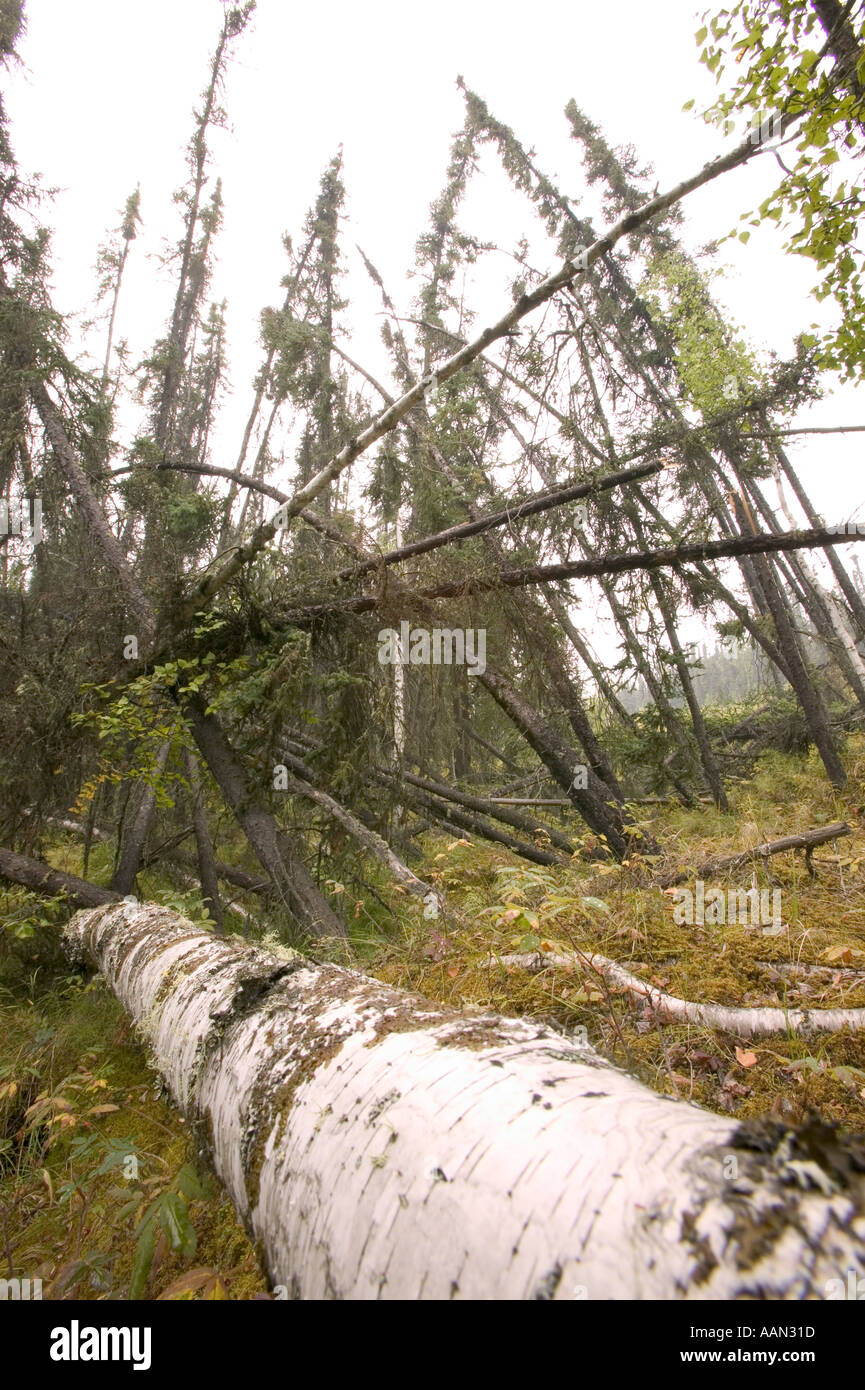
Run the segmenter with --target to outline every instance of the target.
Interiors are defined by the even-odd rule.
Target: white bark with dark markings
[[[165,908],[124,904],[77,913],[66,930],[75,952],[95,962],[145,1037],[178,1105],[209,1139],[213,1164],[263,1253],[272,1280],[300,1299],[648,1299],[825,1296],[827,1280],[865,1272],[864,1159],[855,1141],[798,1138],[780,1124],[759,1130],[657,1095],[591,1051],[538,1023],[446,1009],[346,969],[281,958],[198,930]]]

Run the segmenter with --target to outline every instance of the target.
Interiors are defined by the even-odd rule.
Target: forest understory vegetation
[[[865,1132],[865,1035],[862,1031],[756,1039],[667,1020],[589,967],[594,951],[620,961],[640,977],[679,997],[734,1005],[802,1008],[865,1007],[865,735],[852,734],[845,749],[850,781],[842,794],[826,786],[812,753],[761,752],[731,794],[731,810],[654,805],[643,819],[667,846],[663,862],[627,866],[574,861],[566,866],[538,866],[476,839],[424,832],[416,871],[445,892],[455,914],[445,934],[408,904],[383,873],[354,902],[347,939],[309,942],[264,911],[235,926],[239,936],[280,953],[303,949],[451,1007],[541,1020],[568,1036],[582,1033],[594,1048],[662,1094],[741,1118],[768,1116],[793,1126],[815,1115],[850,1132]],[[0,1248],[10,1276],[24,1267],[43,1279],[44,1298],[241,1299],[273,1296],[253,1247],[205,1157],[149,1062],[147,1049],[98,975],[71,968],[59,940],[68,905],[10,887],[0,897],[4,925],[0,963]],[[756,886],[782,890],[783,924],[675,925],[672,897],[658,884],[664,870],[691,866],[837,820],[853,832],[814,851],[810,873],[800,850],[777,856],[753,870]],[[145,895],[213,929],[199,895],[162,869],[142,876]],[[529,972],[500,963],[511,952],[582,954],[584,963]],[[45,860],[68,873],[82,870],[79,837],[62,833],[53,838]],[[141,1227],[158,1199],[172,1203],[148,1240]],[[111,859],[97,855],[89,867],[92,882],[108,882]],[[139,1177],[123,1177],[131,1154]],[[747,704],[728,713],[728,723],[741,718]],[[332,878],[331,891],[341,897],[346,885]]]
[[[826,456],[857,424],[801,425],[837,378],[862,383],[865,341],[855,168],[865,130],[865,0],[744,0],[703,24],[696,41],[720,91],[704,118],[736,141],[665,188],[570,99],[563,112],[570,159],[563,184],[460,77],[460,122],[415,252],[409,292],[352,239],[343,146],[327,160],[300,224],[281,236],[283,274],[259,316],[245,425],[227,439],[233,329],[217,251],[227,194],[220,176],[233,56],[255,23],[255,4],[223,4],[163,249],[164,331],[138,352],[121,333],[140,263],[152,192],[136,186],[98,255],[92,321],[61,313],[54,305],[50,195],[16,163],[5,99],[0,102],[0,1249],[9,1278],[42,1278],[50,1298],[239,1300],[291,1297],[558,1297],[560,1281],[586,1271],[599,1297],[816,1296],[865,1251],[865,587],[858,559],[865,524],[820,514],[800,473],[799,435],[822,434]],[[750,343],[719,301],[721,242],[690,249],[682,203],[745,168],[770,170],[766,199],[739,224],[786,223],[788,252],[810,259],[828,312],[775,353]],[[508,202],[495,245],[474,226],[476,188],[493,174]],[[0,65],[12,69],[27,24],[23,0],[0,3]],[[439,1205],[454,1202],[466,1249],[443,1241]],[[488,1101],[509,1116],[488,1150]],[[371,295],[381,332],[362,351]]]

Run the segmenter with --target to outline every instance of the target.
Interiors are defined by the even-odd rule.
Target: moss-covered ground
[[[576,965],[532,974],[500,965],[495,958],[515,951],[600,952],[680,998],[740,1006],[865,1007],[865,741],[853,737],[845,750],[850,783],[842,794],[829,788],[813,755],[765,754],[748,780],[733,787],[731,813],[666,805],[635,808],[664,850],[662,861],[607,865],[577,857],[566,866],[543,869],[478,840],[427,834],[415,872],[443,889],[453,914],[436,921],[365,863],[362,881],[327,879],[327,890],[345,903],[351,943],[330,955],[445,1004],[540,1018],[567,1032],[579,1029],[598,1050],[657,1090],[742,1118],[766,1113],[796,1123],[814,1109],[850,1131],[865,1131],[865,1034],[782,1035],[753,1040],[689,1025],[660,1024],[644,1004]],[[266,1295],[267,1284],[250,1243],[177,1110],[160,1093],[158,1079],[121,1011],[102,983],[72,972],[59,947],[60,926],[69,909],[10,887],[0,898],[0,1274],[42,1278],[45,1297],[243,1299]],[[781,923],[676,924],[673,895],[656,882],[669,869],[695,873],[705,860],[840,819],[854,832],[814,851],[812,876],[801,853],[788,853],[721,879],[705,876],[706,887],[780,889]],[[198,900],[169,876],[152,871],[141,880],[141,893],[194,916],[201,912]],[[81,872],[80,851],[73,837],[60,836],[45,850],[58,867]],[[252,932],[267,944],[290,939],[276,918]],[[95,852],[87,873],[106,882],[110,865]],[[562,822],[575,836],[581,830],[575,818]],[[257,901],[245,894],[244,905],[255,915]]]

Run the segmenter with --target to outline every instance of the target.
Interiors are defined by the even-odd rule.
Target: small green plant
[[[140,1299],[144,1295],[156,1256],[168,1248],[185,1259],[193,1258],[197,1247],[196,1233],[189,1215],[189,1202],[196,1200],[203,1200],[212,1194],[205,1190],[194,1168],[189,1164],[183,1166],[172,1180],[152,1197],[136,1228],[136,1248],[128,1298],[132,1300]],[[130,1196],[127,1210],[131,1213],[144,1197],[143,1191],[137,1191]]]

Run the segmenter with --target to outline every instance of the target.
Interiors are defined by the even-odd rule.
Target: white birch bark
[[[289,963],[232,939],[212,937],[164,908],[123,904],[77,913],[66,930],[75,951],[94,960],[146,1039],[178,1105],[207,1138],[215,1168],[258,1244],[273,1282],[301,1299],[696,1299],[825,1296],[827,1280],[865,1271],[865,1201],[861,1176],[814,1142],[808,1153],[780,1123],[758,1130],[655,1094],[590,1050],[537,1023],[445,1009],[352,971],[296,958]]]
[[[490,958],[489,964],[535,972],[551,966],[571,970],[578,968],[596,972],[608,982],[647,1002],[660,1020],[675,1023],[692,1023],[698,1026],[718,1029],[746,1038],[786,1034],[791,1032],[807,1036],[822,1032],[860,1031],[865,1029],[865,1008],[802,1009],[767,1006],[740,1007],[683,1000],[647,983],[621,965],[597,953],[554,953],[530,952],[508,954]]]

